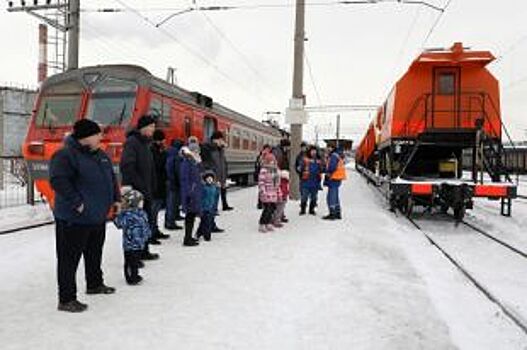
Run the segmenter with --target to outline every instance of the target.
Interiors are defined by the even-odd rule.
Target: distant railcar
[[[104,131],[102,147],[113,161],[116,172],[120,158],[127,131],[131,129],[141,115],[148,113],[157,117],[157,126],[166,133],[168,143],[177,138],[184,140],[193,135],[198,137],[202,142],[207,140],[215,130],[223,131],[229,144],[226,153],[230,178],[237,182],[245,183],[251,180],[254,169],[254,162],[259,150],[265,143],[276,144],[282,135],[280,130],[263,124],[214,102],[211,98],[197,92],[191,92],[157,78],[145,69],[137,66],[127,65],[104,65],[78,69],[50,77],[41,86],[23,148],[23,154],[29,165],[30,172],[38,190],[53,204],[53,193],[48,180],[48,169],[50,157],[62,146],[63,139],[71,132],[74,121],[84,118],[94,120],[102,126]]]

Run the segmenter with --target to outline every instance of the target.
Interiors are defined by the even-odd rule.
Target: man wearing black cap
[[[154,225],[154,220],[152,208],[153,196],[153,192],[156,186],[156,180],[153,156],[150,147],[151,140],[155,130],[156,119],[153,116],[147,115],[140,117],[137,123],[137,127],[128,133],[121,158],[120,165],[123,186],[130,186],[141,193],[144,198],[144,209],[148,216],[151,227]],[[143,260],[154,260],[159,258],[158,254],[149,253],[148,243],[142,254]],[[152,237],[149,243],[160,244],[158,240]]]
[[[103,282],[103,274],[101,269],[102,251],[105,239],[106,219],[113,204],[118,209],[120,194],[111,161],[107,155],[99,148],[102,135],[100,127],[91,120],[83,119],[74,123],[73,134],[65,139],[64,147],[53,155],[50,165],[50,182],[55,194],[53,211],[56,223],[56,244],[59,304],[58,310],[70,312],[81,312],[87,309],[87,305],[78,301],[76,297],[76,272],[81,255],[84,259],[87,294],[111,294],[115,292],[114,288],[106,286]]]

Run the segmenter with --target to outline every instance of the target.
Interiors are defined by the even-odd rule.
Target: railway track
[[[4,230],[0,230],[0,235],[3,235],[33,229],[54,224],[54,220],[49,220],[44,222],[28,225],[18,227]]]
[[[404,216],[416,229],[420,231],[430,243],[434,247],[487,298],[492,302],[515,324],[527,335],[527,321],[520,316],[519,313],[510,306],[513,302],[503,300],[503,298],[493,291],[483,282],[477,272],[473,272],[469,267],[462,263],[460,258],[455,256],[456,254],[451,251],[447,248],[448,244],[442,244],[433,231],[422,227],[414,218]],[[520,256],[527,259],[526,253],[500,240],[470,223],[463,221],[462,223],[464,227],[470,228],[471,232],[477,232],[480,236],[491,240],[500,246],[506,248],[508,252],[512,252],[516,256]]]

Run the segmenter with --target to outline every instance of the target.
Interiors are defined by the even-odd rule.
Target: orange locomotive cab
[[[501,142],[501,125],[499,91],[498,82],[485,66],[494,60],[494,56],[488,51],[472,51],[465,49],[461,43],[457,43],[449,49],[427,50],[417,57],[403,76],[395,85],[384,104],[378,146],[381,162],[381,172],[397,177],[403,170],[411,174],[421,176],[424,170],[430,175],[439,175],[439,162],[445,159],[457,159],[458,170],[455,175],[460,177],[462,164],[462,151],[475,145],[478,132],[487,139]],[[410,163],[405,157],[398,156],[412,152],[413,147],[417,148]]]
[[[472,207],[472,197],[502,198],[502,214],[510,215],[510,200],[516,196],[515,186],[511,186],[511,179],[502,163],[503,156],[502,133],[503,126],[500,113],[499,81],[485,67],[495,59],[491,52],[466,49],[461,43],[455,43],[451,48],[426,50],[415,59],[405,74],[396,82],[360,144],[361,164],[371,172],[390,179],[394,205],[407,208],[413,196],[418,196],[420,201],[427,197],[426,201],[432,205],[439,203],[443,209],[452,207],[459,219],[466,209]],[[482,186],[483,172],[492,180],[493,186]],[[471,170],[471,180],[463,179],[463,170]],[[376,135],[371,135],[372,125]],[[374,146],[369,147],[373,138]]]

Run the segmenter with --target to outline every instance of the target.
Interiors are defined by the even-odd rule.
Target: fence
[[[30,179],[27,164],[22,157],[12,156],[2,156],[0,159],[0,208],[11,207],[35,203],[35,191],[33,183]]]

